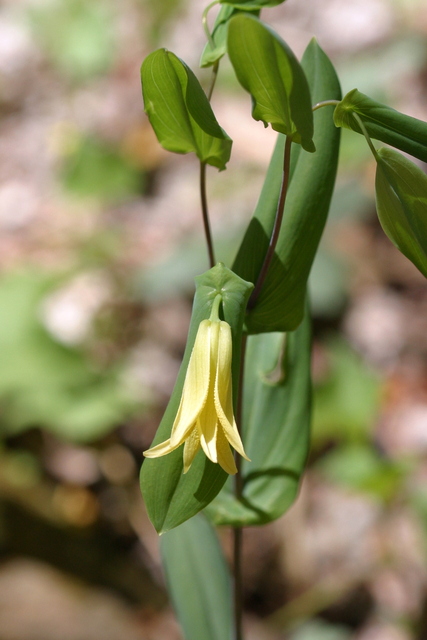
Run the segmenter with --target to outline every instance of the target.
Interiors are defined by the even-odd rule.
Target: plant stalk
[[[242,618],[243,608],[242,559],[243,527],[235,527],[233,531],[234,535],[233,546],[233,557],[234,579],[234,611],[235,633],[234,640],[243,640]]]
[[[290,136],[287,136],[286,139],[284,152],[282,182],[279,199],[272,233],[268,249],[254,289],[248,303],[248,309],[252,309],[255,305],[261,291],[270,266],[273,258],[279,235],[283,218],[284,208],[288,189],[290,168],[290,163],[291,147],[292,141]]]
[[[200,164],[200,192],[202,212],[203,222],[205,235],[208,251],[210,267],[212,268],[216,263],[215,260],[214,250],[211,231],[208,210],[206,190],[206,163],[202,162]]]
[[[234,612],[235,634],[234,640],[243,640],[242,618],[243,610],[243,596],[242,563],[243,527],[235,527],[233,530],[233,561],[234,583]],[[247,338],[245,333],[242,338],[241,349],[239,385],[238,397],[236,411],[236,421],[238,429],[241,432],[242,419],[243,415],[243,390],[245,361]],[[237,470],[234,488],[236,499],[241,498],[243,490],[243,480],[241,472],[241,466],[242,460],[240,456],[235,455]]]

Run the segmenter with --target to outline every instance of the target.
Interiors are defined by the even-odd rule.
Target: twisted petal
[[[187,438],[189,433],[195,426],[196,421],[206,402],[208,396],[210,375],[210,320],[205,320],[200,323],[193,348],[190,358],[186,375],[179,407],[172,429],[171,436],[171,443],[174,448],[183,442]]]
[[[220,326],[217,365],[215,380],[214,398],[217,415],[226,437],[229,442],[236,451],[246,459],[249,460],[244,450],[234,417],[232,399],[231,370],[232,344],[231,333],[231,329],[228,323],[221,321]]]
[[[170,440],[171,439],[167,439],[167,440],[143,452],[143,455],[148,458],[153,458],[162,456],[167,454],[171,452],[180,445],[172,446],[171,447]]]
[[[214,388],[217,364],[219,332],[219,322],[212,322],[209,331],[209,358],[210,362],[209,383],[209,388],[205,404],[198,418],[198,425],[200,436],[201,445],[207,457],[214,463],[218,463],[216,445],[218,420],[214,398]]]
[[[184,445],[183,460],[184,467],[183,471],[184,475],[189,469],[196,455],[200,449],[200,437],[197,428],[191,431]]]
[[[218,462],[223,469],[229,474],[233,475],[237,472],[237,468],[235,463],[234,456],[231,450],[227,439],[221,427],[219,427],[217,433],[217,452]]]

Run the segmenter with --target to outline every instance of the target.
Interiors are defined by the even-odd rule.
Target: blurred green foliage
[[[302,625],[295,631],[291,635],[291,640],[350,640],[352,635],[350,630],[345,627],[323,621],[320,619],[314,619]]]
[[[378,409],[379,405],[381,386],[379,378],[343,339],[335,338],[327,346],[328,370],[324,379],[318,383],[315,389],[313,423],[313,447],[320,446],[330,440],[336,441],[355,442],[365,441],[369,438]]]
[[[104,202],[123,200],[144,190],[144,174],[139,171],[115,148],[92,136],[88,136],[77,140],[74,148],[65,158],[62,170],[62,181],[64,186],[70,193],[80,197],[89,197]]]
[[[325,455],[317,465],[327,479],[339,485],[355,490],[370,494],[387,501],[397,495],[401,483],[407,475],[412,465],[403,461],[393,461],[385,458],[372,448],[370,443],[365,444],[343,445]]]
[[[43,326],[39,318],[41,303],[46,294],[58,286],[58,279],[36,271],[5,275],[0,282],[0,350],[2,354],[0,365],[0,403],[2,431],[4,435],[15,434],[32,427],[42,427],[64,438],[74,441],[89,441],[106,434],[126,417],[135,404],[125,389],[120,376],[120,368],[113,367],[105,371],[98,371],[84,350],[63,345],[54,339]]]
[[[112,15],[108,3],[103,0],[53,0],[46,3],[36,5],[31,9],[30,16],[34,30],[51,62],[62,73],[74,80],[80,82],[88,79],[95,75],[104,73],[109,70],[114,60],[114,44]]]

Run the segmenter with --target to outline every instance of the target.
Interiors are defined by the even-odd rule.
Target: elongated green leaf
[[[148,514],[156,530],[160,533],[175,527],[194,515],[206,506],[220,490],[226,479],[227,475],[218,464],[213,463],[207,459],[202,451],[198,453],[187,474],[183,475],[182,446],[163,457],[145,460],[142,466],[141,477],[141,486]],[[182,365],[169,403],[155,437],[153,444],[157,444],[169,438],[179,404],[187,366],[200,322],[209,317],[215,296],[221,292],[224,318],[231,326],[233,342],[232,364],[233,388],[235,397],[238,387],[242,327],[247,300],[253,287],[251,283],[245,282],[222,264],[217,265],[196,279],[196,291],[188,339]]]
[[[231,588],[229,571],[215,531],[203,515],[199,514],[173,530],[166,533],[160,537],[160,548],[170,594],[186,640],[232,640],[232,634]]]
[[[229,20],[235,15],[242,12],[239,9],[229,4],[223,4],[220,9],[216,18],[212,32],[212,38],[214,46],[209,42],[206,45],[201,56],[200,67],[207,67],[216,63],[227,51],[227,37]],[[252,12],[255,16],[259,16],[259,10],[253,9]]]
[[[362,134],[359,124],[352,114],[357,113],[362,120],[370,137],[386,143],[427,162],[427,123],[399,112],[370,98],[366,95],[355,89],[347,94],[336,108],[334,114],[335,126],[344,127]]]
[[[427,177],[419,167],[396,151],[388,148],[382,148],[377,151],[376,194],[376,201],[378,216],[385,233],[400,251],[427,277]]]
[[[313,152],[315,148],[312,140],[313,132],[313,118],[310,92],[304,72],[290,48],[279,36],[255,17],[246,13],[242,13],[230,19],[228,31],[228,53],[238,79],[244,88],[251,94],[253,105],[252,114],[254,119],[263,121],[266,127],[269,122],[273,129],[290,136],[308,151]]]
[[[314,115],[316,153],[312,154],[306,152],[296,145],[292,151],[291,178],[279,240],[264,286],[256,306],[246,317],[246,328],[249,333],[294,330],[303,318],[306,285],[311,267],[327,217],[335,179],[338,157],[340,135],[332,120],[332,107],[327,106],[316,111]],[[279,136],[259,201],[234,263],[233,270],[246,280],[256,282],[267,250],[274,223],[282,176],[284,138]],[[332,64],[314,39],[307,48],[302,60],[302,66],[307,76],[314,102],[340,98],[339,82]]]
[[[308,452],[311,409],[310,353],[311,345],[310,316],[308,308],[304,320],[296,331],[285,334],[273,333],[249,337],[245,369],[243,432],[244,446],[252,462],[243,461],[242,469],[243,479],[243,492],[241,500],[235,500],[231,481],[227,483],[217,497],[207,508],[207,514],[216,524],[247,525],[260,525],[280,517],[295,499]]]
[[[172,53],[164,49],[159,49],[148,56],[144,61],[141,68],[142,89],[146,113],[161,145],[167,150],[179,153],[195,152],[200,160],[222,170],[229,160],[232,142],[216,120],[208,100],[195,75],[185,63]]]

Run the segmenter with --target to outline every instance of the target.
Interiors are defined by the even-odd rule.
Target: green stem
[[[212,267],[216,264],[215,259],[212,237],[209,218],[208,209],[206,190],[206,163],[202,162],[200,164],[200,192],[202,212],[203,222],[209,258],[210,267]]]
[[[207,22],[207,16],[209,12],[212,7],[219,3],[219,0],[215,0],[209,4],[205,9],[203,12],[202,17],[202,25],[210,45],[211,45],[212,49],[214,49],[215,45],[212,34],[209,29]]]
[[[219,308],[222,301],[222,295],[218,293],[215,297],[212,307],[211,313],[210,316],[210,321],[218,322],[219,320]]]
[[[215,266],[215,258],[208,209],[206,187],[206,163],[200,162],[200,191],[203,222],[208,250],[210,267]],[[213,73],[211,83],[207,95],[209,102],[211,99],[217,77],[219,66],[219,60],[213,66]],[[217,3],[215,2],[211,4]]]
[[[207,95],[209,101],[210,103],[211,99],[215,85],[218,73],[219,65],[219,60],[217,60],[214,64],[212,68],[212,78],[211,82]]]
[[[316,110],[326,106],[335,106],[339,104],[340,102],[339,100],[335,100],[331,99],[331,100],[322,101],[318,103],[317,103],[312,107],[312,111],[316,111]]]
[[[372,142],[365,126],[362,120],[359,115],[355,112],[352,112],[352,116],[354,117],[360,128],[372,152],[374,156],[377,161],[379,160],[378,154]]]
[[[248,309],[252,309],[255,305],[260,293],[269,269],[271,262],[273,258],[279,235],[282,222],[289,181],[291,147],[292,141],[290,136],[287,136],[285,144],[283,166],[282,181],[278,205],[276,211],[276,215],[268,249],[254,289],[248,303]]]
[[[234,570],[234,611],[235,631],[234,640],[243,640],[242,617],[243,610],[242,569],[242,553],[243,531],[242,527],[235,527],[233,531],[234,532],[233,549],[233,554],[234,560],[233,564]]]
[[[235,527],[233,530],[233,561],[234,583],[234,615],[235,633],[234,640],[243,640],[242,617],[243,619],[243,594],[242,563],[243,527]],[[236,411],[236,421],[238,429],[241,432],[242,419],[243,415],[243,390],[245,361],[247,338],[245,333],[242,338],[241,349],[238,397]],[[236,461],[237,471],[235,478],[234,492],[237,499],[242,498],[243,488],[243,480],[241,472],[241,458],[237,453],[235,457]]]

